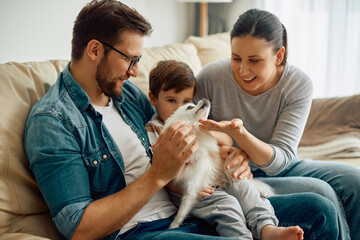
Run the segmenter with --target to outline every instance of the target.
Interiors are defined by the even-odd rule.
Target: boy
[[[257,190],[252,187],[243,180],[225,190],[211,187],[198,194],[203,198],[199,200],[190,213],[197,217],[205,220],[216,227],[217,232],[222,236],[233,237],[241,237],[241,239],[281,239],[302,239],[303,231],[298,227],[289,227],[287,228],[277,227],[278,221],[274,214],[273,208],[268,200],[261,198]],[[173,60],[160,61],[154,69],[150,72],[149,81],[149,96],[151,103],[155,108],[157,112],[147,124],[146,127],[151,145],[154,145],[158,137],[167,118],[170,117],[177,108],[187,103],[192,102],[196,89],[196,80],[194,74],[187,64]],[[167,187],[172,200],[178,205],[181,199],[181,189],[170,182]],[[227,135],[217,132],[211,132],[218,141],[218,145],[232,145],[232,139]],[[247,226],[252,230],[250,231]]]

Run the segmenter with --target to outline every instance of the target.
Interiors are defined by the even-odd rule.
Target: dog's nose
[[[201,107],[202,108],[209,106],[210,104],[209,100],[208,100],[205,98],[203,98],[202,101],[203,103]]]
[[[209,106],[210,104],[209,99],[208,101],[205,97],[204,100],[204,105]]]

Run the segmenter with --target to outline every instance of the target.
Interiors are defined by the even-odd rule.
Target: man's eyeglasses
[[[100,40],[97,41],[101,42],[104,45],[119,53],[120,54],[130,61],[130,64],[128,68],[128,71],[132,69],[140,60],[142,56],[137,57],[133,58],[130,57],[118,50],[112,46],[108,44],[107,43]]]

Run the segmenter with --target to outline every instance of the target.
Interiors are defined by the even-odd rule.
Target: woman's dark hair
[[[152,28],[149,22],[135,10],[120,2],[113,0],[93,0],[82,9],[76,18],[73,29],[72,50],[71,55],[73,62],[81,59],[83,52],[90,40],[94,39],[101,40],[111,45],[115,45],[121,41],[120,37],[124,31],[129,30],[137,32],[144,35],[150,35]],[[105,55],[110,50],[106,49]]]
[[[178,61],[172,60],[165,60],[163,61],[159,61],[157,65],[152,69],[149,75],[149,89],[156,99],[158,97],[160,90],[167,91],[171,89],[175,89],[175,92],[179,92],[186,88],[190,87],[194,87],[194,95],[196,90],[196,79],[190,67],[186,63]]]
[[[285,27],[275,15],[267,11],[256,9],[251,9],[240,15],[231,32],[231,40],[235,37],[245,36],[249,36],[257,38],[262,38],[266,40],[273,48],[275,54],[283,45],[285,48],[285,52],[284,57],[280,65],[285,65],[287,60],[287,32]]]

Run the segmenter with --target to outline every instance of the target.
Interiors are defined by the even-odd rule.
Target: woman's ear
[[[276,55],[276,64],[277,66],[281,64],[283,60],[285,55],[285,51],[286,51],[284,46],[281,46],[277,52]]]
[[[156,98],[155,97],[150,90],[149,90],[148,94],[150,101],[153,107],[154,106],[155,107],[156,102]]]
[[[101,59],[104,52],[104,50],[103,46],[98,40],[94,39],[93,39],[89,41],[86,47],[85,54],[87,54],[88,58],[94,61],[98,60],[99,58]]]

